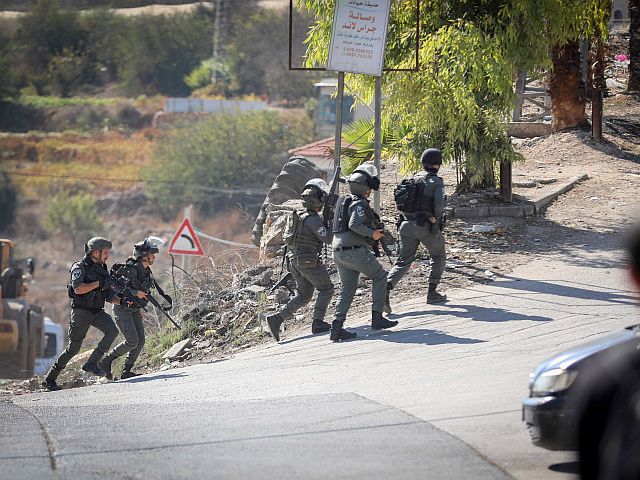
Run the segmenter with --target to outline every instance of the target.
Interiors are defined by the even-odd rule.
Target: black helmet
[[[104,237],[93,237],[88,240],[84,247],[85,253],[89,254],[90,252],[99,250],[104,249],[112,249],[112,242]]]
[[[164,241],[157,237],[151,236],[146,238],[141,242],[135,243],[133,251],[133,257],[138,259],[148,254],[155,254],[159,253],[159,249],[164,245]]]
[[[442,155],[439,149],[433,148],[428,148],[422,153],[421,157],[421,161],[425,170],[432,166],[437,165],[442,165]]]

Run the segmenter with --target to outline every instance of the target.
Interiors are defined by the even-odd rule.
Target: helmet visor
[[[154,236],[150,236],[145,239],[148,246],[154,249],[160,250],[164,245],[165,243],[161,238]]]

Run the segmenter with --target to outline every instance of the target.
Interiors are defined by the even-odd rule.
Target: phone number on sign
[[[344,55],[348,56],[360,58],[371,59],[373,58],[373,51],[369,49],[362,49],[356,48],[348,47],[344,49]]]

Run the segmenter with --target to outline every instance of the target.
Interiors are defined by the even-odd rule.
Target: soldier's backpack
[[[398,210],[404,213],[414,213],[423,210],[424,206],[420,203],[424,203],[422,199],[425,185],[422,179],[409,178],[402,180],[403,181],[394,188],[394,199]]]

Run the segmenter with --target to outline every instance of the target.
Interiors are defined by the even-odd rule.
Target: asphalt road
[[[47,479],[135,478],[146,479],[226,478],[310,478],[557,479],[572,478],[573,456],[565,452],[549,452],[532,446],[521,420],[520,402],[527,392],[528,374],[538,363],[550,355],[599,334],[628,325],[638,318],[638,299],[627,282],[621,251],[607,248],[610,239],[604,238],[599,246],[584,246],[561,256],[539,258],[488,285],[448,292],[451,301],[445,306],[426,306],[423,296],[395,308],[400,325],[388,333],[371,332],[365,319],[350,319],[347,323],[359,333],[358,340],[332,345],[326,336],[301,336],[247,351],[228,360],[168,371],[124,381],[64,391],[3,398],[0,402],[0,470],[3,478]]]

